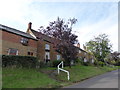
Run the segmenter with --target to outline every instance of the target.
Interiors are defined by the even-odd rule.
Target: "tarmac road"
[[[77,83],[73,85],[65,87],[63,88],[118,88],[118,70],[113,71],[109,72],[108,72],[104,74],[91,78],[86,80],[79,83]],[[120,75],[119,76],[120,78]]]

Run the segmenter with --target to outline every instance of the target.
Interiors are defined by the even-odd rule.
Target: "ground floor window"
[[[88,59],[84,58],[84,62],[87,62],[87,60]]]
[[[18,49],[10,48],[9,47],[8,54],[9,55],[18,55]]]
[[[57,60],[60,60],[61,59],[60,55],[57,55]]]
[[[45,52],[45,60],[46,62],[50,61],[50,52]]]
[[[92,63],[94,63],[94,59],[92,59]]]

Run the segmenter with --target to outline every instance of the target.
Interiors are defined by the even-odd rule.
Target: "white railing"
[[[70,77],[69,71],[62,69],[63,67],[63,61],[57,66],[58,68],[58,75],[60,71],[60,70],[66,72],[67,73],[67,77],[69,81]],[[60,68],[60,65],[62,65],[62,68]]]

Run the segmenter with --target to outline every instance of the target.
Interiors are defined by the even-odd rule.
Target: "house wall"
[[[38,47],[37,54],[38,58],[41,60],[45,60],[45,52],[49,52],[50,54],[50,60],[57,60],[57,55],[61,55],[57,53],[53,47],[53,44],[43,40],[39,40],[37,44],[38,44],[38,45],[37,49]],[[50,46],[50,50],[48,51],[45,50],[45,44],[51,45]],[[62,59],[62,58],[61,57],[61,59]]]
[[[93,55],[92,55],[87,52],[81,51],[82,52],[78,53],[78,58],[82,59],[84,62],[84,59],[85,57],[88,62],[92,62],[92,59],[94,59]]]
[[[28,54],[28,52],[33,52],[33,56],[36,56],[37,54],[37,41],[32,39],[29,39],[27,47],[26,45],[25,47],[22,43],[21,45],[20,39],[21,41],[21,38],[25,38],[25,37],[18,35],[8,32],[1,30],[0,29],[0,33],[2,33],[2,38],[0,38],[0,40],[2,43],[2,52],[0,52],[0,54],[8,55],[8,52],[9,48],[13,48],[18,49],[18,55],[27,56]]]
[[[58,53],[57,53],[53,47],[53,46],[52,42],[51,44],[52,38],[49,37],[36,31],[32,29],[31,30],[31,25],[29,22],[28,26],[27,33],[36,37],[37,38],[39,38],[37,44],[37,56],[39,60],[44,61],[45,61],[45,55],[46,51],[45,48],[45,44],[51,45],[50,46],[50,50],[46,52],[49,52],[50,54],[50,60],[57,60],[57,55],[60,55],[60,60],[63,60],[62,56]]]

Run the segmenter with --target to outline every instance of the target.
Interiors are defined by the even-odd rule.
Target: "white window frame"
[[[50,59],[50,52],[45,52],[45,58],[46,60],[46,55],[48,55],[48,59]]]
[[[56,55],[58,61],[59,59],[60,61],[61,57],[60,55]]]
[[[87,62],[87,60],[88,59],[84,58],[84,62]]]
[[[94,59],[92,59],[92,63],[94,63]]]
[[[10,54],[10,50],[15,48],[9,48],[8,53],[9,56]],[[17,51],[15,55],[18,55],[18,49],[16,49]]]
[[[22,37],[20,41],[22,44],[26,44],[27,45],[28,44],[28,40],[29,39],[25,38]]]
[[[45,44],[45,48],[46,50],[50,50],[50,45],[49,44]]]

